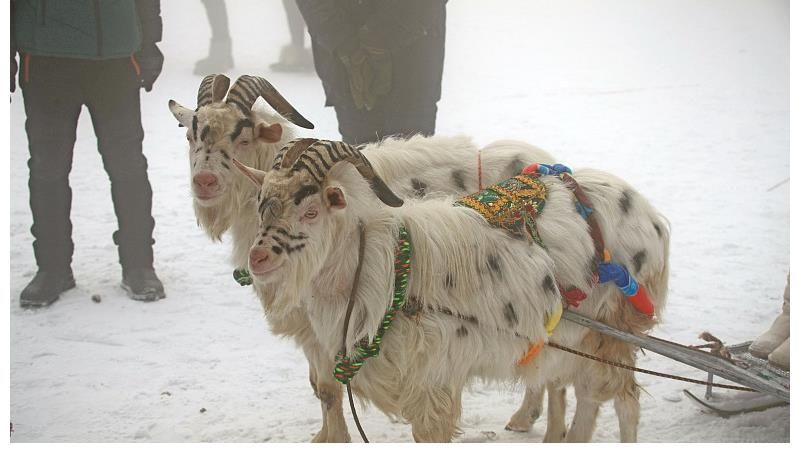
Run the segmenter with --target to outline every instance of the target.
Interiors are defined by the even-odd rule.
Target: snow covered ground
[[[449,1],[445,76],[437,129],[440,134],[471,134],[479,144],[509,137],[541,145],[570,167],[590,166],[618,173],[647,197],[672,223],[671,288],[665,318],[654,334],[682,343],[694,343],[704,329],[731,343],[752,339],[767,328],[778,311],[789,266],[789,184],[770,188],[789,177],[789,1],[741,0],[576,0],[564,1]],[[75,254],[73,268],[78,285],[53,306],[39,310],[21,310],[17,296],[35,272],[31,243],[27,183],[27,146],[21,93],[12,95],[10,177],[10,417],[13,442],[308,442],[319,426],[319,404],[308,385],[305,358],[291,342],[270,335],[253,292],[234,283],[227,260],[228,244],[211,244],[196,225],[191,208],[185,136],[166,108],[168,98],[192,106],[200,78],[191,74],[193,62],[206,55],[208,28],[203,9],[197,0],[163,1],[165,68],[152,93],[142,93],[146,153],[153,187],[157,270],[166,287],[168,299],[148,304],[129,301],[119,287],[120,271],[111,235],[116,228],[107,178],[103,172],[87,110],[82,113],[72,175]],[[639,374],[644,389],[639,437],[642,442],[789,442],[790,431],[788,406],[725,420],[702,414],[680,394],[684,384]],[[237,67],[227,75],[264,75],[318,127],[302,134],[338,138],[334,112],[323,107],[322,89],[316,75],[277,74],[267,68],[289,36],[279,0],[229,2]],[[529,435],[504,431],[504,424],[523,398],[520,388],[475,384],[465,395],[461,442],[540,442],[545,424],[539,421]],[[369,408],[358,414],[374,442],[412,442],[410,427]],[[706,374],[653,353],[641,357],[639,366],[702,379]],[[611,404],[601,410],[594,442],[617,442],[619,431]]]

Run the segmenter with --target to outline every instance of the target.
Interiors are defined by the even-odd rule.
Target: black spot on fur
[[[263,240],[259,240],[258,243],[258,245],[263,245]]]
[[[545,290],[555,293],[557,292],[553,279],[550,275],[547,275],[543,280],[542,285]]]
[[[209,161],[210,156],[209,158],[208,154],[205,158],[205,161]]]
[[[453,170],[451,174],[452,179],[456,187],[462,191],[466,191],[466,187],[464,178],[462,170]]]
[[[633,257],[634,272],[638,274],[640,271],[646,259],[646,251],[642,250],[637,252]]]
[[[620,209],[622,210],[623,214],[627,214],[630,210],[632,203],[632,197],[630,192],[626,190],[622,195],[619,202]]]
[[[210,126],[205,126],[202,130],[200,135],[200,139],[201,141],[205,141],[210,132]]]
[[[293,247],[286,246],[286,250],[288,254],[291,254],[293,252],[298,251],[304,248],[306,245],[307,244],[303,243],[297,246]]]
[[[224,160],[222,163],[221,161],[222,166],[227,169],[230,170],[230,168],[226,162],[225,164]]]
[[[309,236],[304,233],[300,233],[296,235],[293,235],[289,233],[285,229],[280,227],[276,227],[276,232],[277,232],[291,240],[301,240],[309,238],[307,237]]]
[[[468,332],[467,328],[463,325],[461,326],[456,331],[456,333],[457,337],[461,338],[467,336]]]
[[[662,230],[658,223],[653,222],[653,226],[656,232],[660,239],[662,236]]]
[[[304,185],[295,193],[293,197],[295,205],[298,205],[307,197],[317,193],[320,191],[320,187],[314,183],[309,185]]]
[[[417,198],[421,198],[425,196],[426,192],[427,184],[416,178],[411,178],[411,185]]]
[[[230,157],[227,153],[226,151],[221,149],[220,151],[225,159],[228,160],[230,159]]]
[[[271,247],[271,249],[274,253],[278,255],[282,253],[284,249],[278,246],[274,245]]]
[[[197,139],[197,135],[198,119],[196,115],[194,117],[193,115],[192,126],[193,140],[195,140]]]
[[[446,276],[445,280],[445,284],[446,288],[451,289],[455,287],[455,286],[452,274],[448,273]]]
[[[249,119],[245,118],[239,120],[236,125],[230,136],[231,141],[235,141],[245,127],[254,127],[253,122]]]
[[[519,321],[513,305],[513,304],[509,302],[505,305],[504,310],[504,314],[505,318],[509,324],[512,327],[517,325]]]
[[[498,256],[494,254],[490,254],[487,260],[489,268],[493,271],[499,273],[501,272],[501,268]]]

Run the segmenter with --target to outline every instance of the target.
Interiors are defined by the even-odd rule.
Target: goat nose
[[[255,266],[262,265],[268,260],[270,255],[270,251],[266,248],[262,247],[255,247],[250,252],[249,259],[251,266]]]
[[[214,174],[206,172],[202,172],[195,175],[193,179],[193,182],[202,188],[207,188],[213,186],[217,184],[217,178]]]

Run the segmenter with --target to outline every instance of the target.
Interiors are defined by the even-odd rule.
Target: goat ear
[[[261,187],[267,172],[245,166],[236,159],[232,159],[232,161],[237,168],[246,176],[258,186]]]
[[[283,128],[279,123],[271,124],[272,125],[262,122],[257,125],[256,132],[257,136],[259,139],[268,143],[276,143],[280,141],[283,134]]]
[[[169,100],[169,108],[175,118],[177,119],[181,126],[188,127],[192,127],[192,120],[195,114],[193,111],[181,105],[173,100]]]
[[[336,187],[326,187],[324,196],[326,204],[331,208],[336,209],[344,209],[346,206],[346,202],[344,192],[340,188]]]

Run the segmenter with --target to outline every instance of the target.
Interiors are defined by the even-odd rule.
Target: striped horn
[[[238,78],[229,91],[226,102],[235,105],[245,114],[249,113],[259,95],[274,109],[285,118],[289,121],[298,126],[309,129],[313,129],[314,125],[299,113],[267,80],[261,77],[245,75]]]
[[[284,154],[279,162],[279,168],[290,168],[292,172],[305,171],[321,184],[333,166],[341,162],[350,162],[368,182],[372,190],[382,202],[389,206],[398,207],[403,205],[403,200],[396,196],[380,177],[376,173],[369,162],[358,149],[346,143],[333,141],[310,139],[300,139],[281,150]],[[306,146],[302,151],[293,152],[296,147],[301,147]],[[291,161],[292,156],[297,158]],[[289,153],[293,154],[290,158]]]
[[[203,78],[198,89],[197,100],[197,109],[213,102],[221,101],[224,97],[230,83],[230,79],[226,76],[221,74],[212,74]]]

